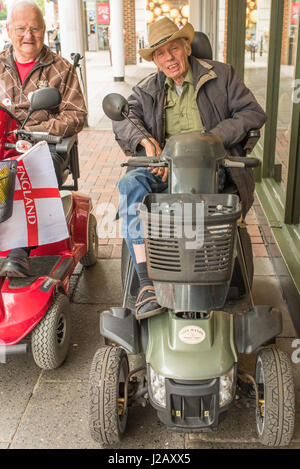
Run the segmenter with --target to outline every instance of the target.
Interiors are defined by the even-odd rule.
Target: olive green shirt
[[[172,79],[167,77],[165,81],[166,99],[165,111],[166,125],[166,139],[175,134],[196,131],[200,131],[204,132],[204,128],[201,119],[198,107],[196,101],[196,97],[193,84],[193,74],[190,66],[182,86],[176,85]]]

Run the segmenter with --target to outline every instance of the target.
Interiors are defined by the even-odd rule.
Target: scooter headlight
[[[152,394],[153,399],[155,403],[162,407],[166,407],[166,396],[165,379],[163,376],[159,375],[153,370],[151,366],[150,367],[150,383]]]
[[[234,388],[234,379],[235,375],[234,370],[234,366],[228,373],[220,377],[219,398],[219,406],[222,407],[229,403],[233,398]]]

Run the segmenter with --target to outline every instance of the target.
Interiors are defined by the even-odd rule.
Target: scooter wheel
[[[33,356],[36,363],[40,368],[47,370],[58,368],[64,361],[67,355],[70,343],[71,329],[71,321],[69,300],[67,296],[59,292],[54,298],[55,299],[45,315],[39,323],[34,329],[32,333],[31,342]]]
[[[103,445],[113,445],[119,442],[126,430],[127,418],[128,411],[124,407],[124,400],[125,396],[124,391],[125,382],[129,372],[128,358],[125,350],[120,347],[104,346],[97,351],[94,357],[91,368],[89,382],[89,427],[92,438]]]
[[[255,378],[258,388],[258,393],[259,403],[256,412],[256,422],[259,441],[264,445],[272,447],[288,446],[293,436],[295,416],[295,395],[292,369],[289,357],[286,353],[275,348],[263,348],[257,355],[255,374]]]
[[[84,266],[88,267],[93,265],[97,262],[98,248],[97,222],[95,216],[92,214],[90,214],[88,226],[88,250],[86,254],[86,255],[81,258],[80,263]]]

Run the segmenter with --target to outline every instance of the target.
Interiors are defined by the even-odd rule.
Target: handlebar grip
[[[122,163],[121,165],[122,167],[126,166],[135,167],[165,167],[169,165],[167,163],[157,159],[158,158],[140,157],[132,157],[134,158],[129,158],[126,163]]]
[[[38,142],[41,141],[46,141],[47,143],[58,144],[56,143],[61,143],[62,139],[62,137],[46,134],[47,133],[43,134],[35,135],[34,132],[31,136],[32,141]]]
[[[261,166],[261,161],[259,159],[251,157],[245,157],[246,162],[245,166],[250,168],[254,168],[260,166]]]
[[[16,144],[6,143],[5,144],[5,149],[14,149],[16,148]]]
[[[223,165],[230,167],[242,167],[253,168],[257,167],[261,165],[261,161],[259,159],[252,157],[234,157],[226,156],[226,158],[224,162],[225,164]]]

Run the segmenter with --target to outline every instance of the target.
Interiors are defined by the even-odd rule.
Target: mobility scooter
[[[95,216],[91,213],[92,203],[90,197],[70,191],[78,190],[77,181],[79,174],[77,136],[62,139],[45,133],[31,132],[24,129],[25,121],[22,125],[5,107],[1,105],[0,144],[0,193],[0,224],[11,217],[17,162],[14,158],[38,141],[44,141],[56,145],[56,152],[66,155],[66,166],[63,177],[63,184],[71,174],[73,178],[73,184],[63,186],[60,195],[66,219],[69,235],[67,239],[46,245],[41,245],[32,250],[29,258],[30,268],[30,276],[22,278],[0,277],[0,351],[2,357],[17,350],[20,342],[31,333],[31,348],[35,362],[41,369],[54,369],[61,365],[67,356],[70,341],[71,325],[69,298],[70,278],[78,262],[85,266],[93,265],[97,259],[98,242]],[[32,94],[29,114],[40,109],[54,109],[61,103],[60,92],[55,88],[37,90]],[[0,263],[4,262],[9,251],[0,253]]]
[[[96,351],[91,368],[89,384],[89,425],[92,438],[103,445],[116,445],[125,432],[129,407],[149,402],[157,411],[159,419],[172,430],[190,433],[215,430],[234,402],[238,390],[246,390],[255,401],[255,420],[259,443],[272,447],[288,445],[292,439],[295,419],[295,397],[292,370],[288,355],[274,346],[274,339],[282,330],[281,312],[273,307],[254,305],[251,291],[253,276],[253,263],[251,241],[242,218],[239,197],[234,187],[229,187],[222,193],[217,193],[217,172],[219,167],[257,167],[260,161],[249,156],[259,137],[259,131],[250,131],[243,143],[240,157],[228,156],[220,140],[212,134],[194,132],[171,136],[159,158],[133,157],[125,164],[132,167],[169,166],[169,194],[148,194],[140,206],[139,213],[145,237],[148,273],[153,282],[158,302],[167,309],[159,315],[137,321],[134,312],[136,299],[139,289],[139,281],[125,241],[122,250],[121,270],[124,292],[123,306],[100,313],[100,331],[107,344]],[[128,103],[121,95],[111,94],[104,99],[103,107],[110,120],[128,119]],[[200,58],[211,58],[211,49],[207,36],[196,32],[196,44],[192,43],[193,55]],[[239,366],[239,354],[256,354],[255,376],[245,373]],[[128,355],[142,354],[144,362],[140,368],[129,369]]]

